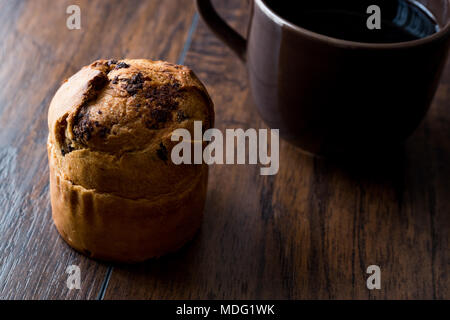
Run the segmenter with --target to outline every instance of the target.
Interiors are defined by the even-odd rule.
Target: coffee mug
[[[197,0],[197,6],[200,14],[212,31],[229,46],[246,65],[252,94],[260,116],[272,128],[278,128],[282,137],[309,152],[321,155],[331,155],[367,151],[378,151],[403,143],[420,123],[430,106],[436,91],[447,58],[450,38],[450,0],[397,0],[398,9],[389,8],[389,14],[395,9],[396,19],[408,19],[416,21],[419,8],[433,15],[438,29],[430,35],[402,42],[376,43],[338,38],[304,27],[302,19],[302,5],[289,13],[289,19],[274,9],[274,1],[252,0],[250,25],[246,39],[230,27],[217,13],[209,0]],[[382,15],[386,1],[373,0],[369,3],[378,3]],[[310,18],[308,23],[313,26],[316,20]],[[292,22],[298,12],[296,23]],[[330,32],[339,30],[331,27]],[[404,9],[410,5],[415,7]]]

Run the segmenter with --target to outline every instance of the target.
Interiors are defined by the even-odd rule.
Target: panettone
[[[49,135],[47,143],[50,172],[50,187],[53,219],[60,234],[73,248],[93,258],[125,262],[138,262],[176,250],[193,237],[200,225],[206,194],[208,171],[207,165],[172,164],[170,151],[177,142],[171,142],[172,131],[181,128],[188,129],[193,137],[194,121],[202,121],[204,131],[213,126],[214,118],[213,104],[205,88],[189,68],[160,61],[140,60],[99,60],[82,69],[61,86],[51,102],[48,115]]]

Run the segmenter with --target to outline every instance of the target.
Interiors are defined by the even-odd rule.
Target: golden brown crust
[[[193,73],[186,67],[160,61],[140,60],[99,60],[81,70],[62,85],[51,102],[48,119],[49,128],[48,151],[51,175],[51,195],[54,221],[59,231],[72,246],[81,251],[89,251],[91,256],[118,261],[138,261],[162,254],[169,249],[174,250],[184,241],[160,237],[183,227],[191,238],[192,230],[198,228],[206,190],[207,165],[174,165],[170,160],[171,150],[175,143],[169,140],[174,129],[185,128],[193,134],[194,121],[202,121],[204,130],[212,127],[214,120],[213,105],[205,88]],[[107,237],[124,245],[120,250],[113,248],[101,239],[109,229]],[[135,235],[153,244],[143,244],[141,249],[133,239]],[[156,237],[160,238],[161,246],[155,245]],[[181,233],[172,237],[186,238]],[[181,226],[193,221],[197,224]],[[166,228],[159,223],[164,220]],[[129,253],[124,251],[128,244]]]
[[[202,121],[204,130],[212,127],[214,119],[213,105],[204,87],[188,67],[174,65],[166,62],[145,60],[99,60],[81,70],[62,85],[51,102],[49,113],[49,142],[55,150],[62,173],[66,179],[78,185],[101,192],[111,192],[124,197],[131,198],[151,197],[157,194],[184,187],[180,177],[185,175],[187,180],[197,170],[191,166],[174,166],[168,159],[174,143],[169,140],[174,129],[183,128],[190,130],[193,136],[193,121]]]

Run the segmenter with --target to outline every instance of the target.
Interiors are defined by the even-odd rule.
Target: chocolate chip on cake
[[[68,154],[74,150],[74,149],[71,145],[67,145],[67,146],[64,147],[66,148],[62,148],[61,151],[61,152],[64,157],[67,153]]]
[[[107,66],[111,66],[117,64],[117,60],[113,59],[110,59],[109,61],[108,59]]]
[[[130,65],[124,62],[119,62],[118,64],[117,62],[115,69],[129,68],[130,66]]]
[[[160,86],[153,86],[147,89],[144,94],[145,98],[149,99],[150,102],[155,104],[159,106],[164,109],[170,110],[174,110],[178,107],[178,103],[176,100],[176,98],[180,97],[179,84],[167,84]]]
[[[105,127],[102,127],[99,131],[99,137],[104,138],[110,133],[110,129]]]
[[[75,137],[78,142],[84,143],[90,140],[91,138],[91,134],[94,129],[92,125],[92,123],[89,118],[89,114],[86,109],[86,107],[82,107],[81,109],[76,116],[75,119],[73,128],[73,132]]]
[[[149,120],[147,121],[145,121],[145,125],[148,129],[153,130],[154,130],[158,129],[158,125],[154,122]]]
[[[179,123],[187,119],[188,119],[188,117],[184,111],[180,110],[178,110],[177,113],[176,118]]]
[[[123,86],[123,88],[131,95],[135,95],[139,90],[143,89],[143,85],[145,80],[141,73],[140,72],[134,75],[133,75],[131,79],[126,79],[124,80],[128,83]]]
[[[158,150],[157,148],[157,154],[159,158],[165,162],[167,162],[168,158],[168,153],[167,149],[163,143],[161,141],[159,148]]]
[[[170,113],[166,110],[160,109],[152,109],[151,112],[151,117],[158,123],[166,122]]]

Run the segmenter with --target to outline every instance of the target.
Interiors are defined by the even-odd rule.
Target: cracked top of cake
[[[115,154],[141,150],[151,143],[160,143],[159,138],[179,128],[191,129],[194,121],[202,121],[205,130],[213,126],[214,116],[212,103],[205,88],[189,68],[160,61],[142,60],[99,60],[84,68],[63,83],[51,102],[48,119],[50,135],[50,139],[60,147],[61,153],[65,155],[75,150],[86,149],[96,150]]]

